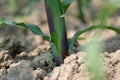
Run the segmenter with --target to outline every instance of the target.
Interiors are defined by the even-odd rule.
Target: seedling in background
[[[78,8],[77,6],[79,13],[78,18],[82,21],[80,22],[87,23],[85,10],[86,10],[87,5],[92,1],[90,0],[77,0],[77,4]]]
[[[96,33],[95,31],[95,33],[91,38],[90,42],[86,44],[84,48],[86,52],[86,60],[87,58],[86,63],[88,64],[87,67],[90,73],[91,73],[92,79],[93,80],[105,80],[105,76],[101,73],[103,67],[102,66],[101,59],[100,61],[101,57],[101,53],[102,53],[104,48],[103,45],[104,45],[102,41],[101,42],[100,37],[103,31],[99,30],[98,29]],[[106,25],[107,20],[110,15],[117,9],[117,4],[115,4],[115,2],[120,3],[120,1],[118,0],[108,0],[106,4],[105,6],[104,4],[104,6],[98,14],[97,18],[97,22],[98,20],[99,24],[102,24]],[[107,26],[103,26],[101,25],[101,27],[105,27]],[[119,34],[119,31],[118,32]]]
[[[102,68],[102,64],[100,58],[100,56],[103,51],[103,45],[102,44],[104,43],[101,42],[99,37],[101,36],[97,36],[96,39],[93,35],[92,37],[92,40],[87,44],[86,44],[84,48],[86,52],[86,61],[88,70],[91,74],[92,78],[92,80],[104,80],[104,78],[102,74],[101,75]]]
[[[10,10],[12,14],[16,14],[17,10],[18,12],[18,7],[17,0],[9,0],[9,4]]]
[[[13,15],[15,15],[19,13],[22,14],[27,14],[31,12],[32,12],[32,6],[37,3],[39,3],[37,2],[41,0],[27,0],[30,2],[26,5],[28,6],[24,8],[19,12],[20,4],[19,6],[19,1],[15,0],[7,0],[9,4],[10,13]],[[4,1],[5,1],[6,0],[4,0]]]
[[[65,17],[64,17],[67,10],[70,5],[73,1],[74,0],[44,0],[45,2],[46,11],[48,20],[50,35],[51,36],[48,36],[42,32],[42,31],[39,27],[39,26],[32,24],[19,23],[12,21],[8,19],[2,18],[0,20],[0,25],[11,25],[15,26],[15,25],[24,27],[30,29],[33,33],[42,37],[49,42],[50,42],[53,52],[55,62],[56,66],[58,66],[62,64],[64,59],[68,54],[68,50],[69,51],[73,49],[73,45],[74,43],[81,34],[91,30],[98,29],[103,29],[101,30],[109,29],[114,31],[118,33],[120,33],[120,29],[114,28],[116,27],[101,25],[103,24],[97,25],[95,25],[80,31],[76,32],[74,36],[72,38],[68,39],[67,38],[66,28],[65,23]]]

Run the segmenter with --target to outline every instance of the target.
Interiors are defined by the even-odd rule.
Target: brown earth
[[[57,67],[53,67],[53,65],[51,62],[53,59],[51,48],[48,42],[45,41],[40,37],[33,34],[28,30],[20,27],[12,26],[6,25],[8,26],[1,26],[0,29],[0,43],[4,43],[6,45],[0,46],[0,80],[92,80],[92,77],[88,69],[85,57],[86,53],[81,50],[81,46],[85,44],[90,40],[91,36],[94,32],[95,31],[87,32],[80,36],[85,38],[85,40],[79,40],[78,42],[78,46],[74,47],[74,51],[70,52],[71,55],[65,58],[64,62],[61,66]],[[103,66],[101,73],[105,76],[105,80],[120,80],[119,76],[120,74],[120,58],[119,60],[120,54],[120,36],[115,33],[115,32],[106,30],[108,31],[104,31],[101,37],[103,41],[105,44],[104,51],[101,55],[101,59]],[[23,21],[27,23],[32,23],[39,25],[42,30],[47,34],[49,35],[49,33],[45,11],[44,7],[43,0],[36,4],[38,5],[33,6],[33,12],[27,15],[23,18],[22,19],[17,16],[11,16],[8,8],[6,7],[9,5],[0,5],[1,6],[2,6],[0,10],[0,17],[8,17],[15,20],[19,21]],[[76,3],[74,2],[69,9],[66,16],[66,22],[68,34],[68,37],[71,37],[77,31],[85,28],[93,24],[90,20],[88,15],[87,20],[91,23],[87,24],[84,24],[78,20],[77,16],[78,12],[76,8]],[[115,27],[119,27],[120,19],[120,17],[117,13],[108,19],[108,25],[114,25]],[[94,15],[96,11],[94,10],[99,10],[99,7],[103,4],[102,2],[103,0],[99,1],[101,2],[94,2],[94,0],[91,4],[90,11],[92,11],[93,15]],[[20,3],[23,7],[26,5],[28,0],[24,0],[27,2]],[[97,3],[101,4],[97,5]],[[94,7],[96,6],[98,6],[98,7]]]
[[[88,70],[85,57],[86,54],[84,52],[80,52],[73,54],[72,54],[64,60],[64,62],[61,66],[52,68],[54,67],[53,66],[48,58],[49,55],[52,59],[52,57],[51,53],[49,51],[47,52],[40,48],[42,47],[40,46],[33,51],[29,53],[23,52],[22,52],[19,54],[14,58],[12,58],[12,57],[7,50],[2,50],[0,53],[0,77],[1,75],[0,80],[92,80],[90,74],[90,73]],[[120,58],[119,60],[120,54],[120,50],[116,50],[118,51],[110,53],[104,52],[106,53],[101,54],[101,58],[103,65],[103,69],[101,73],[103,73],[105,78],[105,80],[119,80],[120,68]]]

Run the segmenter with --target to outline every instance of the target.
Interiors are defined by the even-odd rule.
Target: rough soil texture
[[[9,51],[1,51],[0,54],[1,54],[0,61],[1,61],[0,68],[0,80],[91,80],[90,72],[88,70],[85,57],[85,53],[83,52],[79,52],[75,54],[72,54],[64,60],[64,64],[61,65],[61,66],[53,68],[53,65],[49,63],[51,62],[49,61],[47,56],[51,56],[51,57],[53,56],[47,53],[42,54],[39,47],[32,52],[31,51],[28,55],[26,52],[21,52],[16,58],[12,59],[12,58],[8,52]],[[103,53],[101,54],[101,58],[103,66],[103,70],[100,72],[104,74],[105,80],[119,80],[120,78],[119,76],[120,72],[120,50],[115,51],[117,52],[109,53]],[[52,68],[53,70],[52,72]]]
[[[47,79],[44,80],[92,80],[92,79],[88,70],[85,58],[85,53],[81,52],[76,53],[78,54],[73,54],[65,59],[64,64],[63,64],[59,67],[55,67],[53,71],[51,76]],[[100,55],[102,55],[101,58],[103,62],[102,61],[103,65],[103,71],[100,73],[103,73],[105,78],[105,80],[119,80],[120,78],[119,73],[120,75],[120,58],[119,60],[120,54],[120,50],[117,51],[113,53],[105,53]]]
[[[52,67],[54,66],[51,61],[51,60],[55,61],[53,59],[52,52],[51,48],[48,42],[44,41],[44,39],[31,33],[30,31],[24,28],[13,26],[6,25],[8,26],[0,26],[0,43],[6,44],[1,46],[0,47],[0,80],[92,80],[92,77],[88,69],[85,56],[88,55],[80,49],[85,44],[90,41],[91,35],[95,32],[93,31],[85,33],[80,36],[81,37],[85,38],[85,40],[78,40],[78,42],[73,51],[70,52],[71,55],[66,57],[63,64],[61,66],[57,67]],[[105,45],[103,54],[102,52],[101,55],[101,59],[103,67],[102,68],[101,72],[104,76],[106,80],[120,80],[120,35],[117,35],[115,32],[111,31],[105,31],[101,37]],[[49,33],[47,21],[44,6],[44,0],[42,0],[34,6],[33,7],[33,12],[25,16],[23,20],[24,22],[39,25],[43,32],[49,35]],[[68,37],[72,37],[76,31],[83,29],[93,24],[93,23],[88,24],[84,24],[77,19],[78,12],[76,8],[76,2],[73,2],[73,3],[66,14],[66,22]],[[11,16],[9,12],[8,5],[4,4],[0,5],[0,17],[8,17],[12,19],[15,19],[19,17],[17,16]],[[94,15],[102,4],[104,4],[104,0],[94,0],[91,4],[89,11],[93,13],[93,17]],[[108,25],[112,25],[119,28],[120,21],[120,17],[117,13],[114,15],[112,15],[108,21]],[[20,1],[21,9],[28,5],[28,0],[23,0],[25,1],[17,0]],[[91,20],[87,16],[88,21]]]

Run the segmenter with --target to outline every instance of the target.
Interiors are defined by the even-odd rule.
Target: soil
[[[90,41],[91,36],[94,32],[95,31],[91,31],[83,34],[80,36],[86,39],[82,40],[78,40],[76,43],[78,45],[74,46],[74,50],[68,53],[71,54],[65,58],[64,63],[60,66],[54,67],[54,66],[51,62],[51,60],[55,60],[53,58],[51,47],[49,43],[42,38],[33,34],[32,32],[24,28],[23,28],[16,26],[12,26],[8,25],[6,26],[0,26],[0,43],[4,44],[0,46],[0,80],[92,80],[92,78],[91,74],[88,69],[85,56],[87,55],[83,50],[82,52],[81,46],[85,45],[88,41]],[[120,72],[120,58],[119,60],[120,54],[120,35],[117,34],[113,31],[112,31],[107,30],[102,33],[101,38],[104,43],[104,51],[102,52],[100,57],[102,62],[102,69],[104,69],[100,72],[104,75],[105,80],[120,80],[120,76],[119,78]],[[0,5],[0,17],[8,17],[14,20],[21,21],[28,23],[39,25],[40,27],[43,31],[44,32],[49,35],[48,25],[47,22],[45,10],[44,5],[44,1],[40,0],[36,5],[32,6],[33,8],[32,12],[26,15],[21,20],[21,17],[17,15],[12,16],[9,10],[8,9],[8,3],[4,3],[4,5]],[[76,31],[87,28],[89,26],[93,24],[90,20],[89,16],[87,19],[90,23],[86,24],[83,23],[77,18],[78,12],[76,8],[76,2],[74,1],[73,3],[66,14],[66,22],[68,37],[72,37]],[[109,19],[107,23],[108,25],[112,25],[118,28],[119,28],[120,18],[120,17],[117,13],[119,12],[116,12],[114,16],[113,14]],[[99,8],[101,6],[104,4],[103,0],[95,0],[100,2],[95,2],[93,1],[90,6],[89,10],[93,12],[92,13],[93,17],[95,13]],[[28,4],[28,0],[25,0],[25,3],[24,1],[20,3],[20,9],[26,7]],[[101,3],[98,6],[97,3]]]

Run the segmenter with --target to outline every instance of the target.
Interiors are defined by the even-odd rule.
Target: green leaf
[[[64,13],[65,13],[70,5],[73,1],[74,0],[62,0],[62,5]]]
[[[0,43],[0,47],[4,47],[8,45],[8,43]]]
[[[50,42],[50,37],[44,34],[38,26],[33,24],[28,24],[22,23],[18,23],[9,19],[4,18],[0,18],[0,25],[11,25],[15,26],[13,25],[19,26],[30,29],[33,33],[42,37],[46,40]]]
[[[112,26],[99,25],[95,25],[93,26],[92,26],[86,29],[79,31],[76,32],[72,38],[68,40],[69,50],[72,50],[74,42],[75,42],[80,35],[88,31],[98,29],[106,30],[106,29],[115,31],[116,33],[120,34],[120,29],[116,28]]]
[[[4,18],[0,18],[0,25],[9,24],[9,25],[13,25],[17,22],[15,22],[9,19]]]
[[[77,40],[85,40],[85,38],[83,37],[78,37]]]

